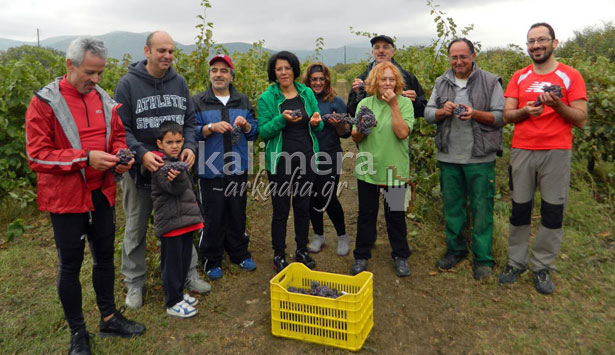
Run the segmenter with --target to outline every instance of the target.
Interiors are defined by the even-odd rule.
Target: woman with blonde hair
[[[349,238],[345,231],[344,212],[336,194],[342,165],[342,150],[339,138],[350,138],[350,125],[333,118],[325,121],[323,131],[315,133],[319,143],[318,164],[318,170],[315,177],[313,193],[310,202],[310,218],[314,234],[312,240],[308,245],[308,250],[313,253],[318,253],[325,244],[323,221],[323,212],[326,211],[334,226],[337,234],[337,255],[344,256],[349,253]],[[336,94],[336,90],[332,87],[330,71],[322,62],[315,62],[308,66],[304,72],[304,84],[312,89],[316,97],[321,115],[323,116],[334,113],[343,114],[347,112],[345,102]]]
[[[403,78],[396,66],[389,62],[383,62],[373,68],[366,80],[366,92],[370,95],[359,102],[356,115],[358,119],[361,115],[360,111],[365,107],[372,111],[376,120],[376,125],[367,130],[360,122],[353,128],[352,138],[358,145],[359,153],[356,160],[355,173],[358,185],[359,213],[357,220],[357,232],[355,248],[353,253],[355,260],[350,271],[353,275],[366,270],[375,240],[380,190],[383,190],[385,203],[384,210],[388,236],[392,251],[395,273],[400,277],[410,275],[410,269],[407,260],[410,255],[405,217],[404,200],[409,174],[409,137],[414,121],[414,112],[411,100],[401,95],[404,84]]]

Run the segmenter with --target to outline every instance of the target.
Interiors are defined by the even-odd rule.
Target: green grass
[[[464,261],[451,272],[435,273],[434,261],[445,251],[440,199],[418,197],[417,206],[426,210],[420,223],[408,220],[409,238],[413,253],[410,259],[412,276],[400,280],[390,272],[389,249],[383,218],[378,223],[380,234],[369,269],[374,273],[374,326],[362,352],[373,353],[593,354],[615,354],[615,222],[612,217],[613,205],[596,203],[589,183],[583,173],[574,173],[565,219],[565,236],[556,264],[559,271],[553,274],[557,292],[548,297],[535,292],[530,272],[524,274],[515,285],[498,286],[496,276],[480,282],[472,280],[472,261]],[[155,237],[148,236],[148,266],[146,302],[140,311],[127,310],[127,316],[146,324],[148,329],[145,336],[129,340],[96,338],[95,352],[100,354],[217,353],[313,353],[342,354],[343,350],[273,337],[270,332],[269,287],[271,250],[269,236],[270,201],[251,201],[249,210],[252,253],[260,268],[254,273],[243,272],[226,260],[223,265],[224,278],[214,284],[212,295],[200,296],[199,315],[193,320],[171,319],[164,312],[159,269],[158,243]],[[1,239],[5,239],[4,230],[12,218],[21,217],[34,228],[0,249],[0,352],[10,354],[35,353],[66,353],[68,346],[68,330],[56,292],[57,257],[48,216],[30,209],[20,214],[13,210],[0,212]],[[498,191],[504,191],[496,200],[493,253],[496,261],[496,274],[505,267],[510,204],[506,193],[505,158],[498,161]],[[91,333],[97,331],[98,315],[91,283],[92,260],[87,249],[82,271],[83,301],[86,322]],[[346,274],[353,259],[334,256],[335,243],[314,257],[320,270]],[[123,302],[124,292],[119,270],[123,229],[123,213],[118,206],[118,227],[116,242],[116,297],[118,305]],[[356,190],[348,190],[344,196],[348,234],[354,237],[356,217]],[[539,224],[539,207],[533,210],[533,225]],[[327,220],[325,231],[333,228]],[[289,249],[293,242],[289,232]]]

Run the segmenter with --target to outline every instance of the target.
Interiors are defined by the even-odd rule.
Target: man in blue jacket
[[[222,54],[213,57],[209,63],[210,84],[208,90],[192,97],[196,113],[197,128],[196,132],[199,142],[197,171],[199,178],[199,188],[206,226],[201,235],[199,246],[203,260],[204,269],[210,280],[222,278],[221,262],[225,249],[231,260],[245,270],[253,271],[256,267],[248,249],[249,238],[245,232],[246,220],[248,153],[248,141],[254,141],[257,136],[257,122],[254,116],[254,110],[247,97],[236,90],[232,84],[234,77],[234,67],[230,57]]]
[[[132,64],[128,67],[128,72],[119,82],[115,91],[115,100],[123,105],[118,110],[126,130],[126,141],[129,148],[136,152],[135,164],[128,175],[122,180],[123,202],[126,218],[126,223],[122,254],[122,271],[128,291],[125,304],[130,308],[140,308],[143,303],[142,292],[146,279],[146,234],[151,213],[153,208],[151,196],[151,174],[163,166],[163,159],[153,152],[158,150],[156,143],[159,124],[170,119],[183,126],[185,142],[179,158],[192,166],[195,160],[196,147],[194,110],[186,81],[171,67],[175,45],[169,34],[157,30],[148,36],[144,50],[146,59]],[[196,269],[198,255],[193,247],[192,259],[185,287],[194,292],[203,293],[210,292],[211,286],[198,277]]]

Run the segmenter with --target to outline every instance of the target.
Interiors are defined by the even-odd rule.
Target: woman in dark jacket
[[[319,142],[318,167],[314,183],[314,193],[311,198],[310,218],[314,232],[313,240],[308,245],[308,250],[313,253],[319,252],[325,244],[323,221],[323,213],[326,209],[327,214],[333,223],[338,236],[337,255],[344,256],[349,253],[349,239],[345,229],[344,213],[336,193],[342,166],[342,150],[339,137],[346,138],[350,136],[350,125],[333,118],[324,121],[324,129],[316,134]],[[311,88],[317,99],[320,112],[322,116],[333,113],[346,114],[346,105],[340,97],[336,96],[336,92],[331,83],[330,71],[323,63],[315,62],[306,68],[304,76],[304,84]]]
[[[311,89],[294,80],[300,75],[299,61],[293,53],[282,51],[271,56],[267,65],[268,78],[273,84],[258,98],[258,135],[265,141],[266,162],[273,208],[271,231],[274,254],[274,269],[278,272],[288,265],[285,255],[285,245],[287,222],[292,200],[296,246],[295,260],[311,268],[315,267],[315,263],[307,251],[309,227],[309,203],[315,172],[314,156],[319,150],[318,141],[313,133],[322,130],[323,125],[319,112],[317,102]]]

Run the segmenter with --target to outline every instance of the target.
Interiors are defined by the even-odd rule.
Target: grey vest
[[[472,107],[482,111],[490,111],[491,96],[496,85],[501,85],[501,79],[497,76],[481,70],[474,63],[472,73],[468,79],[467,86],[469,99]],[[474,143],[472,149],[472,157],[482,157],[494,152],[501,153],[502,131],[500,126],[493,126],[480,123],[475,120],[471,120]],[[437,108],[442,108],[447,101],[454,102],[456,97],[455,85],[451,78],[455,76],[450,68],[446,73],[437,79],[435,85],[438,96],[436,99]],[[454,114],[437,123],[435,141],[436,147],[443,152],[448,153],[448,144],[452,119],[454,119]]]
[[[48,104],[51,108],[69,142],[74,149],[82,149],[80,138],[77,126],[73,118],[65,98],[61,94],[59,88],[59,83],[62,78],[60,77],[53,82],[42,88],[35,93],[36,96]],[[96,85],[95,88],[101,98],[105,120],[106,133],[105,140],[106,151],[108,149],[109,140],[111,132],[111,127],[112,111],[116,103],[103,89]],[[81,173],[85,182],[85,169],[81,169]]]

